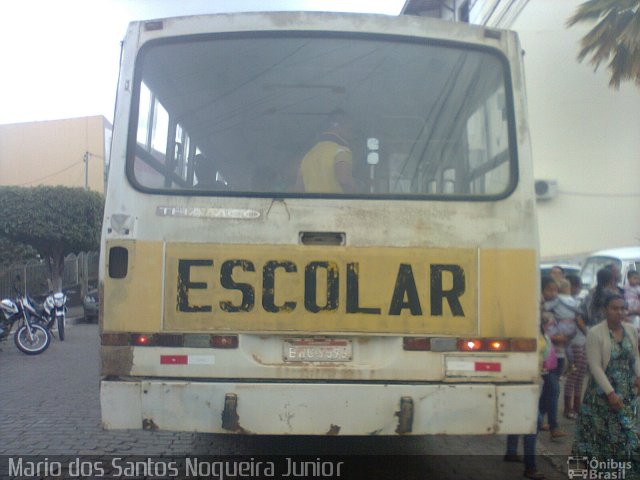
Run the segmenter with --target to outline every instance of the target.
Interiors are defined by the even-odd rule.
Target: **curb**
[[[538,456],[543,459],[556,470],[561,473],[566,474],[568,473],[567,469],[567,465],[566,461],[561,461],[561,454],[555,453],[542,446],[538,448]]]
[[[91,322],[87,322],[85,319],[84,309],[82,305],[76,305],[68,308],[67,313],[66,320],[68,324],[73,325],[81,323],[93,323]]]

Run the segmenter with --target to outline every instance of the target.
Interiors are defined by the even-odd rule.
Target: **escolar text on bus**
[[[210,312],[218,310],[229,313],[240,312],[249,312],[256,308],[256,289],[261,289],[261,308],[268,313],[286,313],[301,308],[311,313],[342,311],[347,314],[400,315],[406,311],[413,316],[422,316],[426,311],[431,316],[443,316],[445,302],[453,316],[461,317],[465,315],[460,299],[466,291],[465,270],[458,264],[432,264],[428,266],[429,278],[428,305],[422,305],[416,280],[411,263],[400,263],[395,274],[394,286],[388,293],[388,310],[384,311],[380,305],[361,305],[359,293],[367,284],[359,275],[359,262],[348,262],[342,272],[337,262],[328,261],[311,261],[301,266],[292,261],[272,260],[265,262],[261,269],[261,278],[257,275],[254,282],[239,282],[233,276],[239,270],[243,272],[257,272],[256,263],[245,259],[231,259],[223,261],[219,266],[211,259],[179,259],[178,264],[177,299],[177,312]],[[276,276],[297,274],[302,272],[304,306],[293,300],[282,300],[276,302]],[[207,282],[191,280],[194,270],[219,268],[220,290],[216,291]],[[195,304],[190,301],[189,293],[194,290],[210,292],[211,304]],[[224,298],[227,291],[239,291],[242,299],[235,302]],[[341,281],[346,283],[346,296],[343,308],[340,300]],[[323,278],[326,288],[318,289],[318,277]],[[286,291],[277,297],[286,297]],[[371,277],[368,282],[376,282]]]

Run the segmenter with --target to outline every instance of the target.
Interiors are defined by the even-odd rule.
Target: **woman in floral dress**
[[[631,456],[638,453],[639,441],[637,427],[636,397],[640,382],[640,361],[638,353],[638,339],[636,330],[624,320],[626,312],[625,300],[621,295],[612,293],[606,296],[603,303],[603,309],[606,320],[591,328],[587,335],[586,353],[590,372],[590,376],[576,426],[576,434],[572,452],[573,456],[586,456],[604,461],[610,459],[626,459],[631,460]]]

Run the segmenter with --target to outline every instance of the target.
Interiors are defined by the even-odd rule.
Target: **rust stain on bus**
[[[132,347],[126,346],[101,346],[101,372],[102,376],[125,376],[130,374],[133,364],[133,351]]]

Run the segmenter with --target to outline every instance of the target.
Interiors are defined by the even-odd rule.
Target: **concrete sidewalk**
[[[537,438],[537,452],[540,457],[549,462],[560,472],[567,473],[568,469],[567,460],[570,455],[573,443],[575,431],[575,420],[566,419],[562,414],[562,398],[560,398],[560,403],[558,409],[558,416],[559,428],[568,435],[557,439],[552,439],[549,431],[540,431]],[[561,383],[561,394],[563,391],[564,387]]]

